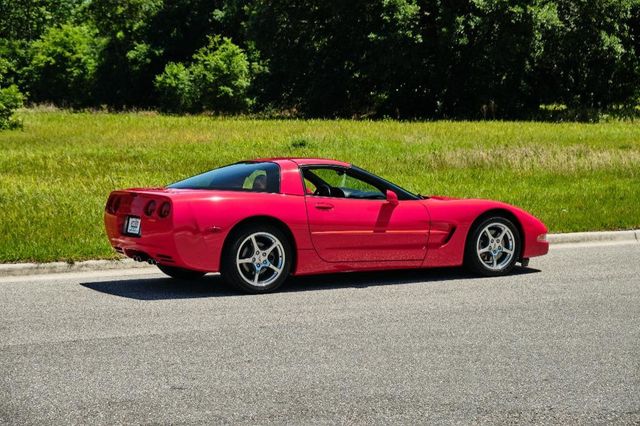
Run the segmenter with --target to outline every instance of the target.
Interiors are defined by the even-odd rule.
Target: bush
[[[15,128],[20,126],[20,122],[12,117],[15,110],[23,105],[23,96],[16,85],[12,85],[6,88],[0,88],[0,130]]]
[[[12,84],[5,88],[1,88],[5,82],[7,74],[11,67],[11,63],[7,59],[0,57],[0,130],[8,129],[18,127],[20,126],[20,122],[12,118],[15,110],[23,105],[23,96],[16,85]]]
[[[249,62],[243,50],[227,38],[212,37],[207,46],[199,50],[194,56],[194,63],[190,66],[195,88],[199,96],[202,107],[207,110],[233,112],[243,110],[249,107],[251,102],[247,95],[247,91],[251,83],[249,68]]]
[[[155,87],[160,99],[160,105],[164,110],[176,112],[206,110],[220,112],[238,112],[246,109],[253,103],[247,94],[252,78],[250,70],[250,63],[245,52],[228,38],[211,37],[208,45],[199,50],[194,54],[192,63],[187,67],[181,63],[169,63],[165,68],[164,72],[155,78]]]
[[[155,77],[155,88],[158,93],[161,109],[172,112],[183,112],[192,111],[195,103],[193,81],[190,70],[181,63],[175,63],[171,62],[166,65],[163,73]]]
[[[31,45],[31,59],[26,71],[28,86],[30,90],[31,98],[35,101],[48,101],[61,105],[85,105],[91,103],[91,98],[94,87],[96,73],[99,63],[103,40],[98,38],[95,30],[85,25],[77,26],[66,24],[59,27],[49,28],[42,37]]]

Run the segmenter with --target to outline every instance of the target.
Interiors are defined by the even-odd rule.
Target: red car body
[[[457,199],[435,196],[418,199],[394,201],[385,200],[334,198],[311,195],[305,188],[300,167],[312,165],[336,166],[350,169],[350,164],[334,160],[299,158],[270,158],[256,161],[277,163],[280,171],[280,187],[277,193],[218,190],[155,188],[136,188],[111,192],[104,217],[107,235],[115,250],[131,258],[203,272],[220,272],[222,252],[230,232],[248,221],[259,220],[277,224],[286,230],[292,242],[295,258],[291,271],[293,275],[300,275],[352,271],[457,266],[463,264],[466,240],[475,221],[487,214],[496,213],[511,219],[517,225],[522,240],[519,261],[548,253],[547,229],[541,221],[521,209],[501,202],[476,199]],[[125,221],[131,216],[140,218],[140,237],[125,234]],[[161,217],[159,207],[150,216],[144,213],[151,200],[165,208],[166,217]]]

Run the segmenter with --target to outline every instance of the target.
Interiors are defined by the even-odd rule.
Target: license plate
[[[138,217],[135,217],[131,216],[127,218],[126,228],[125,229],[127,234],[136,235],[140,235],[141,225],[141,219]]]

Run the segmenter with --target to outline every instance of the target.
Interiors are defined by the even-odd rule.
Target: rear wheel
[[[267,224],[256,224],[244,227],[230,235],[230,239],[223,255],[221,267],[222,274],[225,280],[240,290],[250,293],[265,293],[277,289],[289,276],[293,259],[291,244],[286,234],[278,227]]]
[[[521,238],[517,228],[510,220],[499,216],[486,218],[472,229],[467,241],[465,253],[465,265],[473,272],[486,276],[498,276],[508,274],[513,268],[519,257],[521,248]]]
[[[187,280],[195,280],[200,278],[204,276],[205,272],[196,271],[182,268],[158,264],[157,266],[162,272],[171,277],[176,279]]]

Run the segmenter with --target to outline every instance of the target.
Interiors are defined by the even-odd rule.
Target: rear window
[[[168,188],[185,189],[228,190],[259,192],[271,192],[275,193],[279,192],[280,175],[278,165],[270,162],[260,162],[256,163],[237,163],[212,170],[169,185]]]

